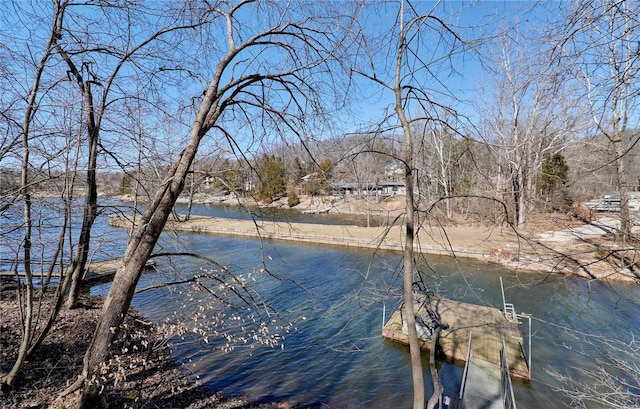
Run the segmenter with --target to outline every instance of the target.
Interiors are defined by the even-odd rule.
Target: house
[[[380,190],[380,194],[385,197],[394,196],[399,194],[404,196],[406,193],[406,187],[404,182],[395,182],[389,181],[387,182],[378,182],[377,184]]]
[[[400,194],[401,195],[406,194],[406,188],[404,182],[394,182],[387,181],[383,182],[376,182],[354,183],[347,182],[335,183],[331,185],[333,195],[346,197],[357,196],[363,197],[364,196],[389,197]]]
[[[371,182],[361,183],[342,182],[340,183],[332,183],[331,187],[333,195],[345,197],[358,196],[376,196],[376,184]]]

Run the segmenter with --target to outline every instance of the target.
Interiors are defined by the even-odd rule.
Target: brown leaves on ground
[[[128,315],[113,346],[111,360],[104,369],[100,382],[104,387],[104,400],[113,408],[143,408],[239,409],[284,407],[280,404],[253,405],[241,400],[225,397],[221,394],[202,387],[183,373],[180,366],[172,360],[165,338],[149,323],[145,321],[133,310]],[[42,346],[25,363],[15,385],[0,391],[0,409],[42,408],[69,409],[76,407],[77,394],[58,399],[59,394],[75,381],[82,368],[82,361],[101,311],[102,299],[84,295],[81,299],[82,307],[72,310],[62,309],[56,322]],[[15,283],[4,281],[0,285],[0,370],[7,373],[15,361],[21,337],[21,325]],[[42,321],[51,304],[51,297],[45,296],[40,308]]]

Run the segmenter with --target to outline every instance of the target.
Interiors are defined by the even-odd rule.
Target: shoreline
[[[362,227],[350,225],[332,225],[305,223],[269,221],[257,221],[200,216],[191,216],[188,221],[179,221],[169,220],[164,229],[168,231],[201,234],[206,234],[252,238],[345,247],[393,251],[398,252],[403,250],[403,227],[397,225],[386,227]],[[419,235],[421,242],[414,245],[416,252],[427,254],[447,256],[453,256],[486,261],[491,258],[492,252],[489,248],[479,247],[475,249],[462,247],[449,247],[444,243],[438,240],[432,235]],[[115,227],[131,229],[131,220],[123,215],[109,217],[109,225]],[[485,229],[483,234],[492,235],[491,229]]]
[[[104,388],[103,397],[110,407],[144,408],[150,407],[202,409],[271,409],[288,407],[276,402],[255,403],[239,397],[227,396],[223,393],[203,386],[197,379],[192,379],[187,370],[171,355],[170,348],[166,343],[167,335],[158,324],[148,322],[140,312],[130,307],[120,332],[111,347],[110,358],[101,381]],[[80,393],[76,392],[61,399],[59,395],[75,378],[81,370],[84,354],[88,346],[102,308],[103,298],[99,296],[81,295],[81,307],[71,310],[63,309],[44,342],[25,363],[14,387],[0,390],[0,408],[76,408]],[[0,345],[0,366],[4,369],[12,364],[17,352],[12,347],[20,343],[20,318],[14,289],[0,287],[0,313],[3,317]],[[53,297],[49,293],[43,300],[40,308],[49,309],[53,302]]]
[[[631,271],[620,270],[598,257],[601,247],[569,237],[561,241],[556,240],[551,244],[541,239],[545,233],[537,233],[538,238],[523,236],[508,228],[459,226],[423,226],[416,232],[415,251],[424,254],[464,258],[485,263],[492,263],[521,272],[538,272],[570,275],[592,280],[612,280],[636,284],[640,284],[640,277]],[[366,227],[252,220],[229,219],[192,215],[188,221],[169,220],[164,229],[168,231],[242,237],[354,248],[401,252],[404,247],[403,226],[377,227]],[[109,217],[109,224],[114,227],[131,228],[132,220],[122,215]]]

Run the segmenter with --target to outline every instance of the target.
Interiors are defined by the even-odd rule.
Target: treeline
[[[283,197],[290,193],[315,195],[331,193],[330,184],[337,183],[365,184],[380,181],[402,181],[400,157],[402,141],[392,135],[386,140],[374,135],[349,135],[318,142],[311,154],[299,144],[272,149],[250,162],[227,158],[206,157],[195,161],[184,190],[185,194],[227,195],[232,193],[242,196],[254,195],[259,200],[267,202]],[[424,168],[419,169],[417,184],[424,202],[429,203],[444,197],[465,197],[454,200],[454,211],[461,215],[481,214],[480,200],[466,197],[473,196],[499,197],[509,203],[513,194],[511,184],[500,183],[499,175],[506,171],[491,159],[498,156],[498,148],[459,133],[448,135],[449,140],[442,143],[444,157],[450,159],[441,163],[431,155],[421,159]],[[615,193],[616,175],[614,163],[607,163],[607,141],[602,138],[580,138],[566,142],[558,152],[547,154],[534,175],[534,188],[530,211],[568,210],[575,204],[607,194]],[[156,176],[155,167],[145,166],[137,173],[98,172],[97,187],[102,196],[133,195],[138,184],[138,196],[152,191],[161,181]],[[33,175],[33,187],[36,192],[46,195],[59,195],[61,188],[55,180],[64,180],[65,176],[62,172]],[[2,194],[7,195],[18,190],[20,181],[19,169],[0,168],[0,189]],[[624,158],[631,175],[638,175],[630,186],[632,191],[640,191],[640,148],[636,143]],[[436,145],[430,145],[434,138],[422,136],[423,153],[435,151]],[[80,192],[84,189],[83,172],[73,186]],[[301,189],[300,182],[310,175],[311,182]],[[149,200],[148,193],[141,199]],[[372,140],[376,146],[369,146]]]
[[[199,194],[252,196],[266,203],[288,196],[331,194],[333,184],[348,183],[361,186],[382,181],[403,181],[401,156],[403,141],[393,133],[387,136],[361,134],[332,138],[312,143],[312,149],[307,149],[301,144],[291,144],[269,149],[250,161],[243,161],[227,158],[206,157],[195,161],[184,189],[186,195],[195,197]],[[495,208],[485,198],[494,198],[506,203],[515,216],[515,205],[518,193],[514,180],[514,164],[507,161],[501,162],[495,158],[508,157],[510,147],[487,143],[477,135],[468,135],[461,132],[416,134],[419,167],[416,171],[416,186],[420,205],[424,208],[437,201],[442,201],[438,208],[449,217],[454,215],[487,222],[503,220],[494,217]],[[614,157],[608,150],[608,141],[602,137],[576,137],[548,150],[535,153],[538,159],[526,176],[532,180],[526,187],[531,190],[527,195],[526,212],[569,211],[576,205],[588,200],[617,192],[615,164],[606,158]],[[138,185],[138,195],[153,191],[160,182],[152,167],[141,168],[140,173],[110,174],[99,182],[100,190],[107,195],[132,195]],[[623,159],[632,176],[640,174],[640,147],[630,144],[632,148]],[[640,175],[629,186],[631,191],[640,191]],[[626,138],[633,138],[636,132],[628,132]],[[14,171],[14,183],[19,179]],[[296,199],[292,199],[291,205],[296,206]]]

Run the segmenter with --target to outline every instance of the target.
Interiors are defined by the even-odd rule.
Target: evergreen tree
[[[552,157],[548,158],[543,162],[539,179],[539,186],[540,192],[544,195],[548,195],[554,192],[559,188],[567,185],[568,181],[568,174],[569,168],[562,153],[555,153]]]
[[[294,189],[290,190],[287,197],[288,205],[290,207],[294,207],[301,203],[299,197],[295,191]]]
[[[120,183],[119,191],[120,195],[123,195],[132,194],[133,178],[130,174],[125,173],[125,175],[121,178]]]
[[[573,205],[573,200],[569,194],[567,187],[569,179],[568,178],[569,167],[566,162],[564,155],[557,153],[547,159],[542,163],[541,172],[538,178],[538,187],[541,194],[551,206],[555,210],[565,211]]]
[[[258,166],[257,168],[259,180],[259,185],[257,189],[257,195],[260,200],[267,202],[271,202],[282,197],[286,194],[285,167],[284,161],[281,157],[277,157],[273,155],[264,155],[258,162]]]

